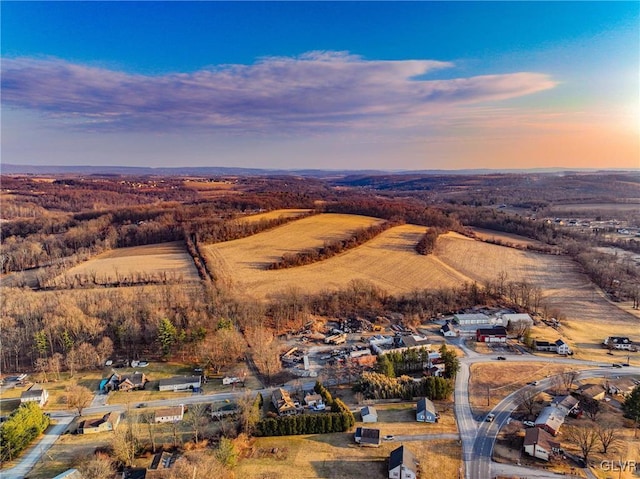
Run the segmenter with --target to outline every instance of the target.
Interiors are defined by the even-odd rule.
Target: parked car
[[[536,381],[529,382],[528,384],[533,386],[537,386],[539,383],[540,382],[536,380]]]
[[[523,421],[523,425],[527,427],[535,427],[535,423],[531,421]]]
[[[495,415],[493,413],[489,413],[486,417],[486,422],[493,422]]]
[[[621,364],[617,363],[613,363],[612,366],[612,367],[617,368],[622,368],[623,366]]]
[[[394,435],[387,435],[383,436],[383,439],[389,441],[394,439]]]
[[[506,357],[503,356],[499,356],[495,359],[500,360],[506,360]]]

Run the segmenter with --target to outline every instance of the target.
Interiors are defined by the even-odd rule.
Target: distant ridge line
[[[455,170],[433,169],[418,170],[344,169],[340,170],[328,169],[279,169],[214,166],[208,167],[145,167],[73,165],[32,165],[0,164],[0,174],[28,174],[32,175],[53,174],[124,175],[159,176],[187,176],[220,175],[258,176],[273,175],[288,175],[308,177],[363,176],[376,175],[469,175],[502,174],[560,173],[633,172],[640,172],[640,168],[566,168],[562,167],[518,169],[465,169]]]

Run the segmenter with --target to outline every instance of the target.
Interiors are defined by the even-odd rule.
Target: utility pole
[[[487,406],[490,406],[490,388],[491,387],[487,386]]]

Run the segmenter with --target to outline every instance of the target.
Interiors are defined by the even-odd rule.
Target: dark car
[[[503,356],[499,356],[495,359],[500,360],[506,360],[506,357]]]
[[[612,367],[617,368],[622,368],[623,366],[621,364],[617,363],[613,363],[612,366]]]

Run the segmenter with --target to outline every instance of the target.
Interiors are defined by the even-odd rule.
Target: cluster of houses
[[[486,342],[506,342],[506,328],[511,325],[512,326],[518,325],[529,326],[533,325],[533,320],[528,313],[504,313],[500,312],[491,316],[484,313],[462,313],[453,315],[452,320],[445,323],[439,331],[446,337],[453,337],[457,336],[474,337],[479,341]]]
[[[297,401],[293,400],[287,390],[282,388],[278,388],[272,392],[272,403],[279,416],[285,416],[297,414],[303,411],[304,407]],[[316,393],[306,392],[304,398],[304,403],[307,408],[314,411],[322,411],[326,410],[326,406],[321,395]]]
[[[555,438],[564,422],[567,415],[579,415],[579,400],[575,397],[567,394],[566,396],[556,397],[549,406],[544,407],[536,419],[533,427],[526,430],[523,447],[525,452],[529,455],[548,462],[552,457],[562,452],[560,444]]]
[[[142,372],[137,372],[123,374],[115,372],[107,379],[101,382],[100,389],[106,392],[111,391],[128,391],[144,389],[149,380],[147,376]],[[181,391],[188,390],[199,391],[202,385],[202,376],[197,375],[191,376],[176,376],[169,378],[159,380],[159,391]]]
[[[389,457],[388,474],[388,479],[417,479],[419,472],[419,463],[415,456],[409,449],[402,445],[391,452]],[[380,429],[361,427],[357,427],[354,436],[355,442],[363,446],[378,447],[381,443]]]
[[[534,423],[534,427],[525,430],[524,451],[531,456],[547,461],[554,456],[563,452],[559,443],[555,439],[567,416],[579,417],[582,412],[580,408],[580,399],[600,401],[604,400],[607,394],[620,396],[624,398],[631,394],[633,390],[640,381],[629,378],[620,378],[612,380],[608,380],[603,384],[586,383],[577,388],[573,395],[567,395],[554,398],[550,405],[542,409]]]

